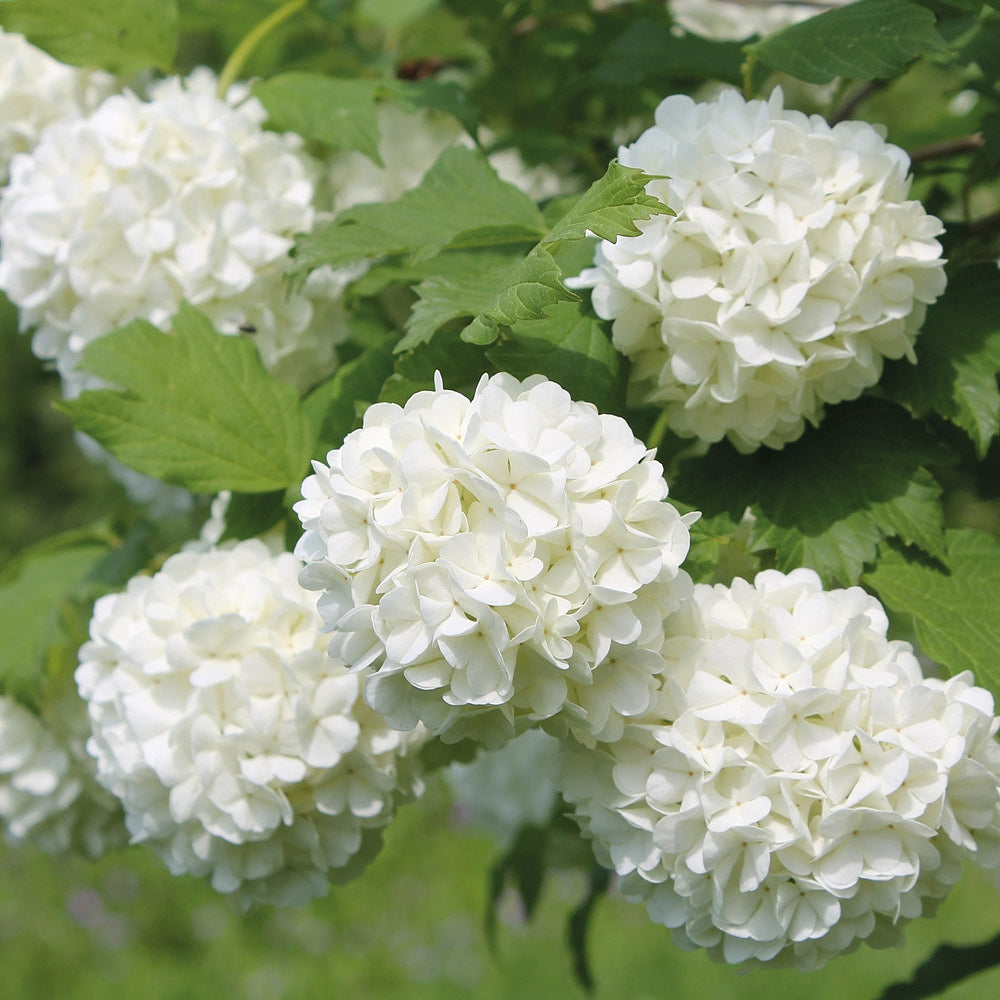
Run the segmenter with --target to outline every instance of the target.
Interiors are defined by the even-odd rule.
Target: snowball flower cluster
[[[781,447],[820,419],[825,404],[853,398],[879,379],[884,358],[914,357],[913,344],[927,308],[946,286],[939,242],[942,225],[917,202],[909,200],[908,156],[868,123],[845,121],[831,127],[822,118],[784,109],[777,89],[768,102],[746,100],[729,90],[711,102],[697,103],[687,96],[670,96],[659,105],[654,126],[620,152],[620,162],[666,179],[650,181],[646,188],[676,212],[639,223],[643,235],[599,243],[593,267],[574,280],[577,287],[593,287],[593,307],[602,318],[613,320],[613,344],[632,359],[631,390],[635,401],[665,405],[674,432],[714,442],[727,435],[744,452],[762,445]]]
[[[325,891],[329,881],[355,876],[379,848],[381,830],[392,817],[396,800],[419,790],[414,759],[406,759],[421,737],[394,732],[360,700],[359,679],[327,654],[314,598],[297,584],[301,563],[289,553],[274,554],[258,539],[230,546],[176,554],[154,575],[133,578],[124,592],[99,598],[75,678],[88,705],[92,728],[88,749],[97,761],[99,781],[122,801],[132,840],[148,844],[162,856],[172,872],[209,876],[216,890],[237,893],[240,900],[298,905]]]
[[[96,783],[94,761],[86,754],[87,711],[74,691],[48,705],[40,717],[10,697],[0,696],[0,822],[8,840],[16,844],[29,843],[49,853],[77,852],[94,859],[125,843],[126,831],[118,801]]]
[[[80,69],[64,65],[30,43],[20,35],[0,30],[0,66],[4,67],[0,79],[0,185],[7,183],[10,162],[15,154],[33,150],[44,127],[62,119],[79,117],[92,111],[114,88],[113,78],[102,71]]]
[[[304,154],[299,137],[264,131],[265,109],[240,86],[220,99],[214,74],[204,69],[183,80],[171,77],[155,86],[148,101],[130,92],[110,96],[91,114],[49,126],[31,154],[14,157],[10,182],[0,198],[0,287],[20,310],[22,328],[36,327],[32,348],[40,358],[55,359],[69,397],[94,384],[77,367],[85,345],[138,317],[165,329],[183,299],[205,312],[223,333],[252,335],[265,364],[279,377],[303,387],[334,368],[334,345],[347,333],[339,296],[348,277],[321,269],[301,293],[288,294],[283,277],[294,235],[314,226],[317,165]]]
[[[765,0],[696,0],[669,0],[668,7],[677,24],[689,32],[711,40],[724,41],[737,41],[746,39],[753,35],[763,36],[780,29],[800,22],[827,10],[844,5],[850,0],[828,0],[814,3],[804,2],[783,3]]]
[[[330,653],[369,673],[366,698],[399,729],[422,723],[448,742],[469,736],[495,748],[528,724],[560,714],[569,726],[600,738],[616,738],[624,718],[647,709],[660,659],[663,615],[690,591],[690,580],[679,567],[689,548],[688,522],[669,502],[661,467],[621,418],[600,414],[592,404],[574,402],[559,385],[534,375],[523,382],[505,374],[481,379],[472,399],[441,387],[413,395],[403,407],[385,402],[368,408],[362,424],[303,483],[303,499],[295,507],[305,530],[296,551],[308,564],[302,584],[324,591],[318,606],[333,634]]]
[[[696,585],[693,598],[668,623],[662,691],[655,712],[629,723],[623,740],[600,751],[573,750],[565,772],[565,789],[603,862],[618,871],[626,895],[644,901],[652,918],[671,928],[682,947],[700,946],[729,962],[752,960],[814,968],[865,939],[885,945],[897,935],[900,924],[933,908],[959,878],[964,856],[989,866],[1000,864],[1000,754],[992,698],[964,673],[947,680],[924,678],[908,643],[886,640],[887,619],[881,605],[859,588],[824,592],[815,573],[804,568],[786,575],[770,570],[729,587]]]

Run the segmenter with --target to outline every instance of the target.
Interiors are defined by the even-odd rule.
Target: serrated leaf
[[[546,317],[538,321],[517,323],[503,341],[487,352],[487,357],[499,369],[522,379],[539,372],[558,382],[574,399],[590,401],[602,409],[616,391],[621,357],[609,341],[602,324],[591,316],[583,314],[577,305],[561,303],[551,307]]]
[[[262,534],[281,522],[286,513],[285,494],[282,490],[269,493],[233,493],[226,508],[225,517],[225,528],[221,540],[253,538]]]
[[[552,250],[562,242],[582,239],[590,232],[602,239],[613,242],[620,236],[634,236],[642,234],[635,222],[648,219],[655,214],[673,214],[671,210],[655,197],[646,193],[645,185],[652,177],[635,168],[626,167],[613,160],[602,178],[597,181],[582,195],[542,241],[542,245]]]
[[[948,53],[948,46],[935,28],[935,15],[925,7],[905,0],[859,0],[844,7],[836,8],[774,32],[747,47],[746,51],[771,67],[811,83],[826,84],[838,77],[865,79],[893,77],[903,72],[910,61],[920,55]]]
[[[496,341],[502,327],[511,327],[522,321],[544,318],[549,307],[561,302],[575,302],[580,298],[564,284],[562,272],[553,255],[566,243],[584,239],[591,232],[606,240],[613,241],[619,236],[633,236],[641,233],[636,222],[670,210],[658,200],[645,192],[645,184],[651,177],[638,170],[622,166],[613,160],[603,177],[589,188],[508,276],[487,308],[481,310],[463,332],[462,339],[472,344],[487,345]]]
[[[979,684],[990,689],[1000,701],[1000,595],[1000,538],[975,529],[948,531],[946,538],[945,570],[906,558],[896,547],[886,547],[873,571],[865,574],[865,583],[873,588],[888,608],[911,616],[920,645],[927,655],[944,666],[953,674],[971,669]]]
[[[423,280],[414,288],[419,297],[406,324],[407,333],[396,346],[396,352],[408,350],[429,340],[438,329],[446,323],[464,316],[473,316],[489,307],[521,261],[521,257],[494,251],[472,252],[455,251],[441,256],[435,260],[452,265],[446,273],[436,273]]]
[[[341,213],[330,226],[300,238],[293,252],[297,262],[293,273],[300,276],[326,263],[336,267],[367,258],[408,254],[414,261],[428,260],[447,247],[489,247],[536,240],[547,231],[536,204],[516,188],[500,180],[481,151],[451,146],[442,153],[418,187],[405,193],[396,202],[361,205]]]
[[[64,63],[80,66],[94,66],[124,76],[154,67],[166,71],[172,66],[178,35],[178,12],[175,0],[117,0],[112,5],[103,0],[4,0],[0,5],[0,24],[6,31],[22,33],[33,43]]]
[[[264,368],[253,344],[240,337],[220,335],[204,315],[183,303],[168,335],[141,319],[90,344],[84,354],[83,367],[121,389],[92,391],[58,404],[84,433],[91,435],[117,458],[141,472],[197,492],[215,493],[225,489],[251,493],[279,490],[301,478],[314,446],[311,428],[294,389],[274,379]]]
[[[47,648],[56,637],[60,608],[87,575],[109,553],[110,543],[104,531],[85,529],[56,536],[19,554],[0,573],[0,688],[1,692],[31,702],[42,679]]]
[[[943,557],[944,526],[938,485],[923,465],[948,458],[936,440],[903,410],[884,401],[864,398],[829,409],[819,428],[809,430],[798,440],[778,452],[763,448],[750,455],[740,455],[727,442],[713,446],[707,455],[684,463],[671,485],[675,495],[711,516],[726,510],[736,520],[748,503],[755,518],[750,543],[754,550],[774,549],[779,569],[787,571],[803,565],[815,569],[828,582],[856,584],[866,564],[875,560],[877,544],[885,537],[897,537],[939,558]]]
[[[993,263],[964,269],[951,276],[945,294],[930,310],[916,343],[917,365],[896,361],[885,368],[882,385],[889,396],[911,406],[919,413],[934,411],[962,428],[974,442],[980,457],[984,456],[992,439],[1000,432],[1000,391],[996,382],[1000,367],[1000,272]]]
[[[382,88],[379,81],[362,79],[338,79],[319,74],[300,72],[287,72],[254,84],[254,93],[267,110],[270,125],[277,130],[290,131],[338,150],[358,150],[381,167],[382,163],[378,150],[379,132],[376,99]]]
[[[486,308],[480,312],[462,333],[462,339],[470,343],[481,345],[491,344],[497,339],[501,326],[511,326],[523,320],[542,319],[546,314],[546,308],[562,301],[576,301],[579,297],[563,284],[561,270],[549,252],[537,246],[520,264],[513,268]]]

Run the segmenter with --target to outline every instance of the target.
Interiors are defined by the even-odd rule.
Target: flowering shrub
[[[832,127],[821,118],[783,109],[780,90],[767,101],[745,101],[731,90],[701,105],[680,94],[659,104],[655,125],[619,154],[622,162],[662,178],[647,186],[677,214],[657,217],[642,225],[642,235],[599,245],[594,268],[583,273],[577,284],[593,287],[594,309],[613,321],[613,344],[632,359],[632,390],[637,400],[665,405],[675,432],[714,442],[726,435],[744,452],[764,444],[775,448],[802,435],[806,422],[818,423],[825,405],[853,398],[878,381],[884,358],[914,357],[913,344],[927,309],[946,286],[939,242],[942,224],[909,199],[908,157],[865,122],[841,122]]]
[[[296,550],[308,564],[303,584],[324,591],[318,608],[333,633],[329,652],[358,668],[369,668],[368,701],[396,727],[407,731],[419,722],[450,741],[469,736],[496,748],[522,724],[565,714],[570,727],[600,739],[616,739],[624,718],[648,707],[664,613],[686,596],[690,581],[679,568],[688,548],[687,520],[668,503],[661,467],[620,418],[599,414],[592,405],[575,403],[561,387],[539,376],[522,382],[500,374],[480,382],[472,399],[442,388],[414,395],[403,407],[386,403],[368,409],[362,428],[351,433],[303,483],[303,500],[294,506],[306,531]]]
[[[997,441],[1000,436],[1000,186],[997,181],[1000,22],[993,3],[874,0],[813,5],[743,4],[727,36],[694,27],[682,3],[426,0],[418,2],[5,0],[0,7],[0,230],[0,348],[24,331],[55,379],[0,365],[0,549],[17,551],[0,573],[0,812],[9,840],[97,855],[126,836],[241,902],[303,904],[364,869],[397,811],[437,769],[451,776],[455,816],[493,825],[504,842],[488,879],[491,903],[532,916],[551,870],[577,869],[560,891],[585,892],[569,919],[574,970],[587,981],[586,922],[608,885],[639,901],[680,942],[726,962],[818,968],[864,941],[886,944],[948,893],[965,858],[993,868],[1000,860],[997,721],[1000,573]],[[64,505],[104,474],[67,458],[34,394],[40,385],[74,429],[143,481],[143,492],[94,504],[101,519],[84,526]],[[962,963],[930,960],[928,977],[944,983]],[[546,781],[555,747],[565,762],[559,791]],[[441,808],[442,780],[414,810]]]
[[[209,876],[218,891],[239,893],[242,899],[297,904],[326,891],[329,877],[339,881],[357,874],[379,847],[379,831],[391,818],[396,797],[411,795],[420,788],[408,757],[421,737],[396,733],[359,700],[359,681],[340,661],[328,658],[313,603],[296,581],[301,564],[289,553],[272,554],[261,541],[249,540],[233,546],[176,554],[155,575],[134,577],[125,592],[102,597],[95,607],[90,640],[81,648],[77,682],[90,712],[93,734],[87,748],[96,759],[98,780],[122,801],[131,839],[152,845],[174,872]]]
[[[597,753],[571,752],[564,786],[601,859],[620,874],[625,895],[644,900],[652,918],[672,927],[682,947],[704,947],[730,963],[752,959],[815,968],[867,938],[891,942],[903,923],[934,907],[959,878],[964,855],[992,868],[1000,864],[1000,749],[992,696],[963,673],[945,681],[923,677],[909,643],[886,640],[887,620],[881,605],[859,588],[824,591],[816,574],[803,568],[786,575],[766,570],[752,584],[737,578],[730,587],[701,585],[668,625],[661,696],[654,712],[629,721],[623,739]]]

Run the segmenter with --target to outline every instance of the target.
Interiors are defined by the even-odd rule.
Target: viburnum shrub
[[[1000,866],[1000,625],[1000,268],[1000,65],[997,3],[882,0],[815,4],[420,0],[416,2],[7,0],[0,5],[0,321],[5,346],[23,333],[55,384],[0,373],[0,747],[0,822],[10,843],[97,857],[130,842],[152,849],[173,873],[200,876],[241,904],[303,905],[367,868],[401,810],[434,809],[450,793],[455,821],[485,826],[501,843],[490,877],[490,934],[508,883],[531,915],[550,871],[573,868],[590,888],[568,919],[575,972],[587,983],[586,922],[605,890],[644,903],[656,931],[725,963],[819,969],[862,943],[897,944],[907,923],[936,909],[970,862]],[[65,493],[108,496],[103,469],[72,457],[36,417],[40,384],[86,446],[118,461],[129,484],[92,524],[66,523]],[[969,963],[943,956],[919,975],[945,986]]]

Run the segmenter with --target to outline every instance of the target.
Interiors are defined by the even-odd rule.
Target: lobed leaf
[[[772,33],[746,47],[747,53],[774,68],[810,83],[826,84],[838,77],[865,79],[893,77],[901,73],[910,61],[920,55],[948,53],[948,46],[936,29],[934,12],[907,0],[859,0],[846,6],[833,9]]]
[[[892,610],[911,616],[919,643],[927,655],[954,673],[971,670],[979,684],[991,690],[1000,703],[1000,605],[1000,538],[972,528],[949,531],[946,536],[945,569],[910,559],[896,547],[885,546],[874,569],[865,575],[865,583],[875,590],[884,604]]]
[[[405,193],[396,202],[361,205],[340,213],[331,225],[300,238],[293,252],[297,262],[293,272],[297,277],[328,263],[336,268],[365,258],[407,254],[415,261],[428,260],[447,247],[489,247],[536,240],[547,230],[535,203],[516,188],[500,180],[481,151],[451,146],[442,153],[418,187]]]
[[[98,0],[5,0],[0,5],[0,24],[6,31],[19,33],[60,61],[71,65],[100,67],[123,76],[154,68],[167,71],[171,68],[178,39],[178,12],[176,0],[117,0],[112,4]]]
[[[1000,369],[1000,314],[996,308],[1000,298],[1000,272],[993,263],[962,269],[950,277],[948,288],[940,300],[930,309],[916,344],[918,363],[914,365],[901,361],[887,365],[882,383],[887,394],[892,398],[909,405],[919,413],[935,412],[959,426],[973,441],[980,457],[984,456],[992,440],[1000,431],[1000,391],[997,380]]]
[[[675,495],[710,516],[726,511],[738,521],[748,500],[755,519],[749,540],[753,551],[774,550],[778,568],[787,571],[803,565],[814,569],[829,583],[856,584],[866,564],[874,561],[880,540],[895,536],[937,558],[944,557],[944,524],[940,499],[941,489],[923,465],[948,458],[937,440],[903,410],[885,401],[865,398],[830,409],[820,426],[778,452],[763,448],[750,455],[740,455],[727,443],[715,444],[705,456],[684,463],[671,485]]]
[[[268,112],[270,125],[277,130],[295,132],[307,139],[318,141],[334,149],[359,151],[381,166],[378,144],[380,136],[376,100],[382,88],[379,81],[363,79],[338,79],[319,74],[302,72],[287,72],[254,84],[254,93]]]
[[[544,318],[549,307],[561,302],[577,302],[578,296],[563,284],[562,271],[553,256],[565,243],[582,240],[591,233],[612,242],[620,236],[634,236],[641,232],[636,222],[670,210],[658,200],[645,192],[645,184],[651,178],[639,170],[622,166],[613,160],[603,177],[592,185],[573,205],[500,285],[489,305],[481,310],[461,336],[468,342],[483,345],[494,343],[503,327],[511,327],[522,321]]]
[[[198,492],[213,493],[226,489],[249,493],[279,490],[300,478],[314,448],[312,430],[294,388],[277,381],[265,370],[252,343],[240,337],[220,335],[204,315],[183,303],[169,336],[142,319],[95,341],[85,350],[83,367],[121,389],[91,391],[58,404],[81,431],[91,435],[117,458],[141,472]]]

